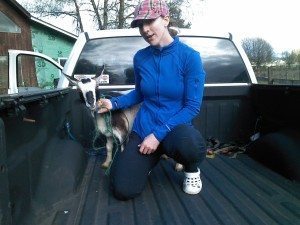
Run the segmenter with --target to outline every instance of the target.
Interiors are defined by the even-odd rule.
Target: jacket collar
[[[155,55],[162,54],[167,54],[175,50],[175,48],[177,45],[179,41],[179,40],[178,36],[175,36],[173,41],[168,45],[164,47],[160,48],[152,46],[150,46],[151,52],[155,54]]]

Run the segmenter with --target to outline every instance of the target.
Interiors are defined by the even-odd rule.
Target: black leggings
[[[200,132],[190,125],[180,125],[171,130],[160,144],[157,150],[153,153],[149,155],[140,154],[138,145],[143,141],[135,132],[132,132],[123,152],[118,151],[112,164],[110,176],[111,186],[115,197],[121,200],[127,200],[136,197],[142,192],[146,185],[148,177],[151,171],[158,162],[162,153],[174,159],[177,162],[183,164],[186,172],[196,172],[199,165],[205,157],[206,153],[206,149],[205,142]]]

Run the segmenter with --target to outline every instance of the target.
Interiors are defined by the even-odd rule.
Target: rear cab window
[[[102,86],[119,85],[134,85],[133,62],[133,56],[138,50],[147,46],[148,44],[140,37],[114,37],[110,38],[91,39],[87,42],[83,49],[74,71],[74,77],[89,76],[93,76],[101,71],[103,64],[105,67],[105,78],[103,81]],[[250,78],[245,65],[238,51],[232,41],[224,38],[202,37],[180,37],[180,40],[200,52],[206,73],[206,84],[220,84],[243,83],[251,83]]]

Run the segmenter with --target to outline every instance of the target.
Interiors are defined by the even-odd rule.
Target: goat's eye
[[[92,79],[86,78],[85,79],[81,79],[81,82],[84,84],[92,81],[90,80]]]

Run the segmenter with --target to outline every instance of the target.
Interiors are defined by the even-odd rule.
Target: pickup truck
[[[105,95],[134,88],[134,76],[132,66],[133,56],[137,50],[147,45],[136,29],[110,30],[80,34],[67,61],[63,67],[50,58],[39,53],[16,50],[9,50],[9,82],[8,93],[0,96],[0,225],[47,225],[154,224],[245,225],[295,225],[300,224],[299,154],[300,150],[300,87],[287,85],[264,85],[258,84],[248,59],[241,46],[230,33],[208,34],[182,29],[179,34],[180,40],[196,49],[200,52],[207,75],[202,110],[193,122],[207,140],[208,154],[201,167],[201,173],[203,188],[199,195],[193,196],[185,194],[181,188],[184,173],[173,170],[175,162],[171,159],[161,160],[152,173],[146,188],[140,197],[129,201],[118,201],[111,194],[106,173],[100,166],[105,157],[104,140],[101,136],[95,140],[95,127],[93,117],[85,105],[82,96],[76,87],[70,85],[65,75],[78,79],[95,76],[105,64],[105,69],[100,86],[96,93]],[[37,77],[37,87],[26,86],[26,70]],[[51,63],[53,68],[43,72],[40,67],[28,70],[28,65],[37,66],[42,63]],[[43,76],[53,76],[53,84],[42,86]],[[26,60],[22,57],[35,57]]]

